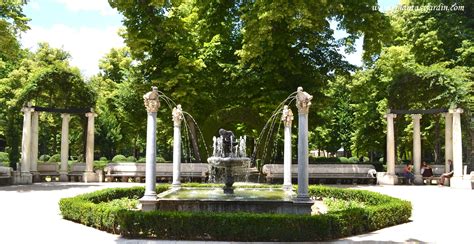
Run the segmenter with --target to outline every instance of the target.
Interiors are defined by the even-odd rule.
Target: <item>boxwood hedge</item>
[[[107,189],[60,200],[60,209],[64,218],[129,238],[146,238],[188,240],[250,241],[323,241],[337,239],[342,237],[364,233],[390,226],[408,222],[411,215],[412,206],[410,202],[377,193],[367,191],[335,188],[320,186],[310,186],[309,192],[312,197],[325,198],[331,197],[337,199],[362,202],[365,207],[345,209],[312,216],[275,214],[239,213],[208,213],[174,212],[154,211],[146,212],[124,209],[116,206],[106,205],[108,201],[125,197],[137,199],[143,195],[144,187],[121,188]],[[168,189],[169,185],[158,185],[157,190],[158,194]]]

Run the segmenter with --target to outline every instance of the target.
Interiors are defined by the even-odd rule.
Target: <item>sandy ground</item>
[[[59,210],[58,203],[59,199],[110,187],[129,187],[137,184],[129,183],[38,183],[33,185],[0,187],[0,243],[119,243],[133,244],[138,243],[189,243],[189,241],[163,241],[129,240],[101,231],[62,219]],[[356,242],[367,243],[405,242],[454,243],[474,243],[474,226],[474,191],[452,189],[448,187],[428,186],[356,186],[351,188],[363,189],[378,192],[411,201],[413,205],[412,222],[387,228],[370,233],[338,240],[337,242],[346,243]]]

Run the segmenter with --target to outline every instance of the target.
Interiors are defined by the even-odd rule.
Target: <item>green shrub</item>
[[[351,157],[348,159],[350,163],[355,164],[357,164],[359,161],[360,160],[356,157]]]
[[[146,158],[144,157],[140,157],[137,161],[137,163],[146,163]]]
[[[109,160],[105,157],[104,156],[100,157],[99,161],[107,161]]]
[[[339,157],[339,159],[341,163],[345,163],[346,164],[351,163],[351,162],[348,158],[344,157]]]
[[[95,170],[100,170],[98,169],[102,170],[107,166],[108,162],[109,161],[94,161],[93,168]]]
[[[127,161],[130,162],[135,162],[136,160],[137,159],[133,156],[129,156],[128,158],[127,156]]]
[[[163,157],[159,156],[157,156],[156,159],[156,163],[165,163],[166,161]]]
[[[6,152],[0,152],[0,162],[9,162],[9,154]]]
[[[49,162],[61,162],[61,155],[59,154],[55,154],[49,158],[48,161]]]
[[[127,158],[123,155],[119,154],[117,155],[112,158],[112,162],[126,162],[127,160]]]
[[[47,162],[50,158],[50,156],[45,154],[43,155],[41,155],[38,160],[41,162]]]
[[[310,156],[309,159],[309,163],[312,164],[334,164],[341,163],[341,162],[340,158],[334,157],[316,157]]]
[[[359,234],[402,223],[408,222],[411,212],[411,204],[405,201],[377,193],[367,191],[333,188],[321,186],[309,186],[309,192],[310,196],[335,199],[330,205],[330,211],[326,214],[310,216],[306,215],[263,214],[253,213],[213,213],[171,212],[152,211],[146,212],[130,210],[136,202],[144,193],[144,187],[106,189],[70,198],[61,199],[59,203],[61,212],[64,218],[103,230],[131,238],[150,238],[184,240],[256,241],[323,241],[332,240],[346,236]],[[169,185],[158,185],[156,193],[160,193],[168,189]],[[216,186],[208,184],[203,186]]]

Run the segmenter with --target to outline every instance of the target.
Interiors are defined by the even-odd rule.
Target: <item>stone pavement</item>
[[[110,187],[128,187],[136,185],[132,183],[38,183],[33,185],[0,187],[0,243],[124,243],[128,244],[143,243],[189,243],[189,241],[172,241],[128,240],[121,237],[68,221],[63,220],[59,212],[58,203],[59,199]],[[412,222],[387,228],[366,234],[347,238],[336,241],[342,243],[360,242],[367,243],[403,242],[458,243],[474,243],[472,224],[474,220],[474,191],[468,190],[452,189],[448,187],[428,186],[351,186],[351,188],[363,189],[382,193],[411,201],[413,206]]]

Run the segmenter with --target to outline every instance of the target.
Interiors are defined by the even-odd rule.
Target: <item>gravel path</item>
[[[58,203],[59,199],[110,187],[128,187],[138,185],[131,183],[38,183],[33,185],[0,187],[0,243],[124,243],[128,244],[143,243],[188,243],[190,242],[166,241],[127,240],[117,235],[111,234],[62,219],[59,210]],[[368,242],[372,243],[393,242],[468,243],[474,243],[472,224],[474,220],[474,191],[451,189],[446,187],[430,186],[361,186],[350,188],[364,189],[382,193],[412,201],[413,209],[412,222],[380,230],[370,233],[340,240],[337,242]]]

